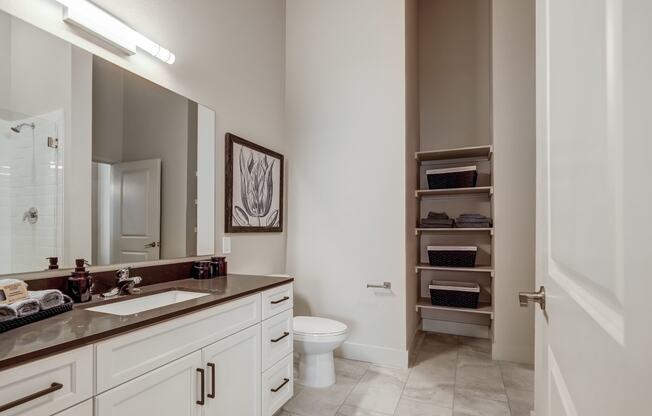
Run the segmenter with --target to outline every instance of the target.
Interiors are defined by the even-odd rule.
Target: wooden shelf
[[[494,277],[494,270],[491,266],[487,266],[465,267],[452,267],[432,266],[426,263],[422,263],[417,265],[415,269],[417,273],[423,270],[440,271],[466,272],[483,273],[487,273]]]
[[[492,158],[493,146],[489,145],[481,146],[467,147],[430,151],[421,151],[415,153],[415,159],[420,162],[425,161],[436,161],[460,159],[466,159],[489,160]]]
[[[440,189],[436,189],[416,190],[415,195],[417,198],[428,197],[446,196],[455,195],[478,194],[482,195],[483,194],[489,196],[493,195],[493,186],[484,186],[482,187],[456,188]]]
[[[478,233],[488,233],[493,236],[495,230],[492,228],[423,228],[415,228],[415,234],[418,235],[422,233],[427,234],[455,234]]]
[[[492,305],[488,303],[484,303],[480,302],[477,309],[440,306],[435,306],[431,304],[431,300],[427,298],[420,298],[416,305],[416,310],[423,309],[440,310],[460,312],[478,314],[482,314],[487,315],[493,320],[493,309]]]

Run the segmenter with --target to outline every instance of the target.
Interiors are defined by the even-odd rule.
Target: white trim
[[[374,364],[397,368],[408,368],[408,359],[409,355],[407,350],[403,350],[376,346],[375,345],[363,344],[348,342],[344,342],[335,352],[336,356],[343,358],[367,362]]]
[[[477,167],[475,166],[465,166],[463,167],[446,168],[440,169],[430,169],[426,171],[427,176],[428,175],[432,175],[452,173],[467,172],[472,172],[477,171]]]
[[[457,335],[479,338],[490,339],[489,327],[485,325],[465,323],[423,318],[422,323],[422,330],[428,332],[433,332]]]
[[[479,247],[475,246],[427,246],[427,251],[477,251]]]

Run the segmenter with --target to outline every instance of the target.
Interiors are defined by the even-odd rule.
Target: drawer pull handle
[[[283,332],[283,335],[275,339],[273,339],[269,340],[273,343],[277,343],[278,342],[284,338],[290,335],[290,333],[288,332]]]
[[[63,388],[63,384],[57,383],[51,383],[51,386],[47,388],[37,392],[21,398],[11,402],[4,405],[0,405],[0,413],[5,411],[23,404],[36,399],[47,395]]]
[[[195,402],[197,404],[202,406],[205,405],[205,372],[203,368],[199,368],[195,370],[200,374],[201,379],[200,386],[200,394],[201,398]]]
[[[269,389],[272,391],[270,392],[277,392],[281,389],[290,381],[288,378],[284,378],[283,380],[285,380],[276,388]]]
[[[211,393],[207,394],[207,397],[214,399],[216,396],[216,381],[215,364],[213,363],[207,363],[207,365],[211,370]]]
[[[272,301],[271,302],[273,305],[281,303],[290,299],[288,296],[284,296],[284,297],[278,300]]]

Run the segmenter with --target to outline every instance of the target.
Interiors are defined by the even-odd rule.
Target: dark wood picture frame
[[[284,156],[278,153],[230,133],[226,133],[225,138],[225,233],[232,233],[261,232],[282,232],[284,212],[283,208],[284,198]],[[234,144],[238,144],[253,151],[261,153],[279,161],[280,175],[278,190],[279,194],[278,218],[275,226],[269,226],[265,225],[257,226],[252,225],[244,226],[237,223],[233,216],[234,197],[233,193],[234,167],[237,159],[234,155]],[[273,192],[277,192],[275,188]]]

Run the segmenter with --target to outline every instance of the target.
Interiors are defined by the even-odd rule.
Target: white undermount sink
[[[104,313],[123,316],[130,315],[153,309],[170,305],[209,295],[208,293],[194,292],[179,290],[172,290],[164,292],[111,303],[86,309],[89,311]]]

